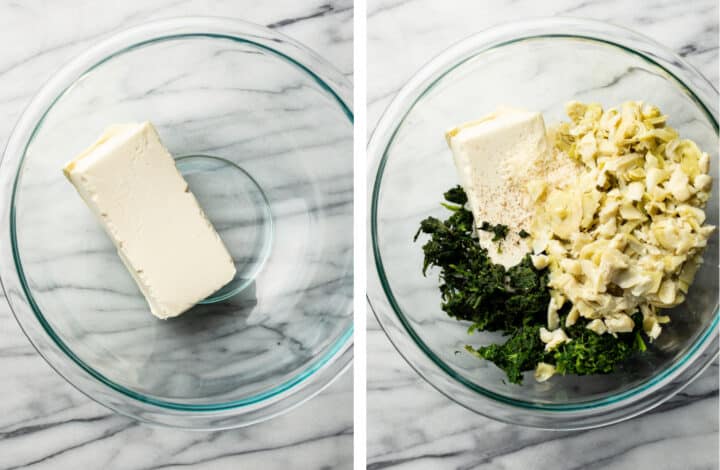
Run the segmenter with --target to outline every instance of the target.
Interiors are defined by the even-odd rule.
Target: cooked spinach
[[[484,231],[491,232],[494,234],[492,241],[497,241],[504,240],[506,237],[508,232],[508,228],[506,225],[500,224],[493,225],[486,221],[484,221],[479,227],[479,229]]]

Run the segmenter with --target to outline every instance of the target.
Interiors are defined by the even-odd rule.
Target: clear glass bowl
[[[351,86],[342,74],[305,47],[269,29],[247,23],[210,18],[183,18],[147,24],[121,33],[96,46],[60,70],[36,96],[13,131],[0,166],[2,234],[0,244],[0,274],[7,299],[24,332],[52,367],[82,392],[110,408],[143,421],[176,427],[213,429],[249,425],[288,410],[317,393],[349,366],[352,358],[352,135]],[[109,124],[151,120],[234,258],[239,275],[224,289],[180,317],[165,321],[155,319],[104,232],[61,171],[63,165],[97,138]]]
[[[486,344],[500,339],[491,333],[467,335],[468,324],[451,319],[441,311],[436,269],[423,278],[421,243],[411,241],[422,217],[447,215],[440,203],[443,192],[457,183],[457,175],[443,136],[445,129],[488,113],[501,104],[541,111],[548,123],[564,120],[563,103],[572,99],[600,102],[609,107],[627,100],[641,100],[656,104],[670,116],[670,124],[684,136],[695,140],[712,158],[712,175],[718,175],[718,93],[699,73],[657,43],[631,31],[603,23],[568,19],[548,19],[503,25],[457,43],[421,69],[399,93],[380,120],[369,144],[370,171],[369,218],[370,238],[368,299],[375,315],[398,351],[423,378],[451,399],[475,412],[507,422],[553,429],[589,428],[619,421],[652,408],[679,391],[715,358],[718,352],[718,231],[714,232],[705,255],[705,262],[685,303],[671,312],[672,322],[648,353],[612,375],[583,377],[565,376],[538,384],[528,372],[522,386],[506,383],[502,372],[492,364],[465,353],[464,344]],[[706,211],[710,224],[718,225],[718,181]]]

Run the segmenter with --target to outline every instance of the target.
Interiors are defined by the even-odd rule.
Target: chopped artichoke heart
[[[553,184],[539,179],[528,184],[528,192],[535,209],[530,226],[535,268],[549,267],[552,299],[548,308],[548,329],[540,333],[547,350],[555,348],[567,338],[559,325],[559,310],[566,300],[572,305],[564,321],[566,327],[575,324],[580,317],[590,319],[587,328],[599,334],[632,332],[635,324],[630,316],[639,311],[643,313],[643,329],[651,339],[657,338],[669,318],[656,314],[656,309],[674,307],[682,302],[702,260],[702,252],[714,227],[705,224],[704,206],[711,192],[710,157],[691,140],[680,139],[677,132],[667,125],[667,117],[655,106],[633,101],[605,111],[599,104],[570,101],[565,108],[570,120],[548,130],[556,159],[575,159],[583,169],[577,179]]]
[[[669,181],[665,184],[665,188],[673,195],[675,199],[682,202],[688,200],[691,194],[690,191],[691,187],[689,184],[689,176],[682,170],[681,166],[677,165],[670,177]]]
[[[582,215],[582,209],[578,205],[578,199],[576,193],[558,190],[554,190],[548,195],[546,203],[547,208],[550,218],[551,228],[554,234],[561,239],[568,239],[572,233],[578,230]]]
[[[539,362],[536,367],[534,374],[536,381],[541,382],[545,382],[550,378],[556,373],[556,369],[553,365],[543,362]]]
[[[608,331],[606,326],[604,322],[600,319],[595,319],[591,321],[586,325],[586,328],[594,332],[599,335],[605,334]]]
[[[532,180],[527,186],[527,190],[530,197],[534,204],[544,193],[547,186],[545,182],[537,180]]]
[[[578,309],[573,306],[566,317],[565,325],[566,327],[570,327],[574,325],[577,321],[579,318],[580,314]]]
[[[565,300],[565,299],[557,290],[551,291],[551,298],[548,306],[547,317],[547,321],[548,327],[552,330],[558,328],[559,324],[559,318],[558,311],[562,306]]]
[[[605,327],[606,325],[608,333],[625,333],[632,332],[634,328],[634,322],[628,315],[624,314],[618,314],[611,316],[604,319]]]
[[[531,255],[531,260],[533,264],[533,265],[536,269],[541,270],[547,267],[549,263],[549,257],[546,255],[539,254],[541,255]]]
[[[566,334],[563,329],[559,328],[552,331],[550,331],[542,327],[540,329],[540,338],[543,343],[545,343],[545,351],[548,352],[553,350],[563,343],[571,341]]]
[[[638,181],[634,181],[628,185],[625,194],[626,197],[629,201],[636,202],[641,200],[644,192],[644,185]]]

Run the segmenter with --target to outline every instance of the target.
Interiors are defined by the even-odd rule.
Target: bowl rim
[[[538,403],[506,397],[469,381],[456,372],[428,348],[406,319],[387,281],[378,242],[377,210],[382,176],[390,148],[397,132],[418,101],[446,75],[469,60],[485,52],[514,43],[536,39],[577,39],[601,43],[634,55],[667,74],[678,86],[682,87],[705,114],[717,133],[717,91],[699,72],[661,44],[629,29],[603,22],[567,17],[555,17],[505,23],[459,41],[426,63],[400,90],[379,119],[369,143],[368,226],[371,243],[368,265],[373,265],[370,281],[380,286],[385,297],[374,301],[368,292],[367,301],[377,320],[395,348],[414,370],[435,388],[452,400],[478,413],[507,422],[547,428],[579,429],[610,424],[644,412],[670,398],[707,367],[718,354],[718,325],[720,318],[716,304],[714,319],[681,359],[658,374],[622,393],[608,397],[565,405]],[[490,404],[490,411],[480,409],[472,403],[453,395],[454,387],[436,383],[430,378],[438,371],[475,393],[477,397]],[[666,395],[656,396],[660,390],[685,372],[690,363],[704,355],[708,356]],[[652,398],[647,406],[640,406],[621,416],[617,406]],[[402,348],[411,343],[423,353],[418,360]],[[592,413],[594,419],[584,424],[578,419],[577,412]],[[376,303],[389,303],[392,314],[383,312]],[[599,414],[607,412],[608,408],[614,408],[614,413],[604,418]],[[514,415],[510,415],[498,407],[512,408]],[[400,337],[407,334],[412,341]],[[557,416],[563,416],[562,421],[557,421]],[[553,423],[544,418],[555,419]]]
[[[288,411],[314,396],[328,386],[351,365],[353,354],[353,321],[319,358],[314,358],[292,377],[267,390],[263,390],[243,399],[213,404],[184,403],[150,397],[114,382],[81,360],[52,329],[35,302],[25,278],[17,247],[14,204],[18,182],[18,171],[22,166],[27,148],[42,125],[46,116],[53,107],[78,81],[104,63],[127,52],[149,45],[170,40],[193,38],[207,38],[232,41],[257,48],[289,64],[304,73],[335,101],[352,126],[352,86],[347,78],[331,64],[306,46],[272,29],[245,21],[215,17],[187,16],[144,23],[113,34],[81,54],[60,69],[36,94],[26,108],[12,131],[0,160],[0,182],[3,188],[12,188],[10,197],[0,205],[0,222],[8,229],[2,231],[0,249],[0,286],[10,309],[23,332],[38,352],[59,375],[85,395],[105,406],[136,419],[154,424],[195,429],[217,429],[249,425]],[[38,337],[39,329],[19,311],[29,307],[47,337]],[[93,389],[93,384],[107,387],[112,397]],[[75,367],[68,367],[61,362],[63,357]],[[183,414],[193,414],[191,421],[183,418]],[[46,348],[56,349],[51,355]],[[232,419],[228,419],[227,412],[232,412]],[[170,417],[161,416],[169,411]]]

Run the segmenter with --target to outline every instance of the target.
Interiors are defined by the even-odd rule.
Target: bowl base
[[[273,236],[272,217],[268,200],[262,189],[249,173],[230,161],[217,157],[206,155],[189,155],[176,158],[176,166],[188,183],[189,187],[217,231],[228,247],[234,247],[231,253],[237,272],[233,280],[209,297],[199,303],[208,304],[223,301],[238,294],[251,284],[259,273],[270,254]]]

